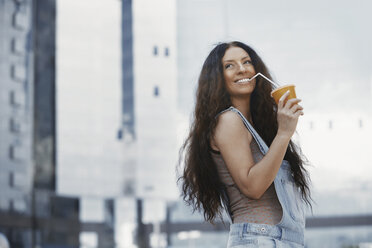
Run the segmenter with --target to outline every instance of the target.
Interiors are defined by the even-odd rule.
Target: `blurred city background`
[[[278,84],[294,83],[306,114],[300,119],[295,139],[309,160],[314,202],[313,214],[307,213],[306,247],[372,247],[372,164],[371,160],[372,134],[372,62],[371,1],[321,0],[312,1],[186,0],[0,0],[0,247],[38,247],[42,248],[79,247],[85,248],[204,247],[227,247],[228,223],[217,222],[214,226],[204,222],[200,214],[192,212],[181,200],[176,182],[176,167],[179,149],[189,128],[197,79],[203,62],[210,50],[220,41],[240,40],[254,47],[265,61]]]

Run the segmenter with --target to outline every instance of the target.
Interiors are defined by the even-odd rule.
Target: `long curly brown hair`
[[[227,43],[219,43],[210,53],[204,63],[199,77],[196,98],[196,104],[192,123],[189,134],[180,151],[180,161],[179,166],[184,161],[184,167],[182,175],[177,180],[182,182],[182,197],[187,204],[192,206],[194,211],[197,210],[203,213],[205,220],[212,223],[217,216],[222,217],[221,189],[225,187],[219,177],[216,166],[210,154],[211,150],[210,141],[213,136],[217,121],[215,117],[222,111],[232,106],[229,93],[226,88],[223,74],[222,59],[227,49],[231,47],[239,47],[245,50],[249,55],[256,72],[260,72],[268,78],[272,79],[267,68],[262,60],[252,48],[245,44],[237,41]],[[277,87],[261,77],[257,77],[255,88],[251,95],[250,106],[253,124],[256,130],[268,146],[270,146],[277,133],[278,128],[277,117],[277,106],[270,93],[273,89]],[[310,200],[309,177],[308,173],[304,166],[307,161],[303,155],[300,148],[291,140],[287,149],[284,160],[289,161],[294,179],[295,183],[301,191],[303,200],[311,206]]]

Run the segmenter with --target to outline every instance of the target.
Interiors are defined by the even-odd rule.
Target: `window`
[[[13,38],[11,44],[12,52],[17,55],[23,55],[25,52],[25,45],[22,41],[21,39],[17,38]]]
[[[12,65],[11,68],[11,73],[12,79],[18,82],[24,82],[26,79],[26,71],[25,67],[24,67],[20,65]]]
[[[24,92],[15,91],[11,91],[10,94],[10,100],[11,104],[15,106],[16,107],[23,106],[25,103],[25,99]]]
[[[27,208],[25,199],[14,199],[13,202],[13,210],[19,213],[24,213],[26,212],[26,208]]]
[[[164,51],[164,54],[167,58],[169,55],[169,49],[167,46]]]
[[[20,133],[22,128],[22,126],[19,120],[14,118],[11,118],[10,121],[10,131],[14,133]]]
[[[153,48],[153,55],[156,56],[158,55],[158,48],[159,47],[155,46]]]
[[[25,174],[21,173],[13,172],[15,173],[12,173],[13,176],[12,181],[12,186],[17,188],[20,189],[26,189],[27,187],[27,176]]]
[[[123,138],[123,130],[121,129],[119,129],[117,133],[117,139],[120,140]]]
[[[13,172],[10,172],[9,175],[9,185],[10,187],[14,187],[14,176]]]
[[[160,87],[156,86],[154,88],[154,96],[157,97],[159,96],[160,92],[159,93],[159,88]]]
[[[361,119],[359,119],[359,128],[363,128],[363,120]]]
[[[27,18],[25,14],[20,12],[21,11],[16,11],[13,15],[13,26],[16,28],[21,30],[26,29],[27,25]]]
[[[14,211],[14,202],[11,198],[9,201],[9,209],[10,211]]]
[[[17,145],[18,146],[12,145],[9,148],[9,155],[10,159],[19,161],[24,159],[25,158],[25,154],[24,151],[21,146]]]

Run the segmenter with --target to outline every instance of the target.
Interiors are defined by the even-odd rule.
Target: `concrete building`
[[[176,34],[176,2],[172,0],[144,1],[133,1],[133,7],[134,63],[135,87],[134,94],[135,98],[136,128],[136,139],[138,143],[138,174],[137,196],[142,198],[175,199],[178,194],[174,187],[168,187],[175,184],[174,169],[177,159],[176,127],[177,105],[177,66],[176,61],[177,55]]]
[[[77,199],[67,198],[61,198],[55,195],[55,151],[54,92],[55,22],[55,1],[6,1],[0,1],[0,18],[1,34],[0,43],[1,65],[0,74],[1,102],[0,113],[1,117],[0,166],[1,183],[0,206],[0,230],[8,237],[11,247],[30,247],[43,244],[68,244],[77,243],[79,238],[79,230],[74,229],[68,230],[54,229],[54,225],[48,225],[47,229],[40,223],[45,223],[45,219],[50,220],[63,217],[69,222],[79,221],[78,216],[79,207]]]
[[[57,145],[58,149],[57,158],[57,192],[66,195],[85,195],[110,197],[120,195],[122,191],[122,145],[116,134],[121,126],[121,59],[120,48],[121,5],[120,1],[103,1],[95,0],[88,3],[81,1],[57,1],[58,12],[57,21],[57,61],[57,88]]]
[[[33,59],[31,47],[32,9],[32,1],[27,1],[18,4],[12,1],[0,0],[0,24],[1,28],[0,43],[0,70],[1,76],[0,93],[0,119],[1,123],[0,128],[0,181],[2,192],[0,195],[0,209],[3,211],[13,211],[23,213],[29,213],[30,199],[30,194],[32,187],[32,181],[33,169],[32,165],[33,119],[33,73],[32,69]]]
[[[55,42],[56,1],[43,0],[33,1],[17,1],[5,0],[0,2],[0,25],[1,29],[0,48],[0,75],[1,81],[0,88],[1,96],[0,117],[1,122],[0,135],[0,183],[1,187],[0,202],[0,232],[5,234],[10,243],[11,247],[29,247],[55,245],[78,246],[80,232],[89,231],[94,231],[98,233],[97,243],[102,246],[113,243],[113,233],[110,221],[113,214],[113,201],[105,199],[103,203],[103,212],[104,218],[99,222],[81,223],[79,218],[80,208],[80,199],[76,197],[62,197],[55,192],[56,185],[56,151],[55,88],[55,57],[56,53]]]
[[[3,218],[10,214],[15,215],[31,215],[31,195],[33,183],[33,118],[34,112],[33,105],[33,92],[34,88],[33,73],[33,52],[31,47],[32,11],[32,1],[17,2],[4,0],[0,1],[0,103],[0,160],[0,232],[6,235],[11,245],[22,245],[31,241],[32,235],[30,229],[20,229],[10,228],[4,224]]]

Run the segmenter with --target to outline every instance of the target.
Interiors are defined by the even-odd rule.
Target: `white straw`
[[[261,73],[257,73],[256,75],[249,79],[249,81],[253,80],[255,78],[260,75],[261,76],[270,82],[275,85],[275,83],[271,80],[262,74]]]

